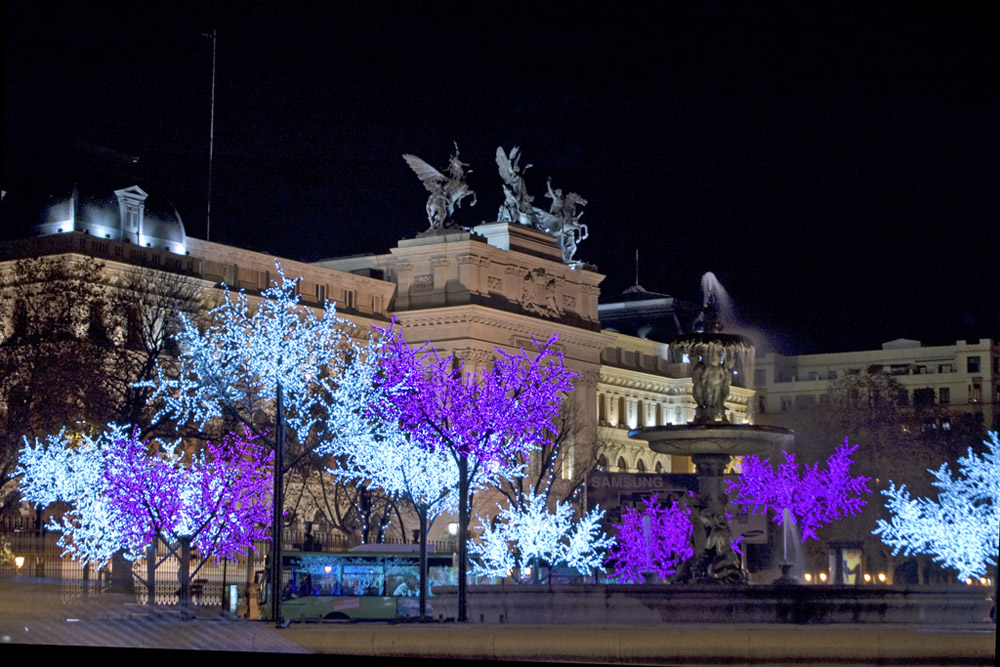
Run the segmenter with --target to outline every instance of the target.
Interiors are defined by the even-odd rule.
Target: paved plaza
[[[607,625],[542,626],[538,625],[429,623],[355,623],[295,624],[280,630],[268,623],[252,622],[219,614],[217,609],[199,609],[195,618],[184,621],[174,608],[151,608],[135,604],[128,595],[101,594],[84,599],[64,600],[55,591],[60,587],[36,581],[15,585],[0,581],[0,642],[23,649],[30,646],[95,647],[285,653],[317,653],[377,657],[443,658],[457,660],[520,660],[644,664],[724,664],[728,665],[807,664],[995,664],[995,626],[987,624],[959,627],[925,627],[906,625],[799,625],[678,624],[639,627]]]

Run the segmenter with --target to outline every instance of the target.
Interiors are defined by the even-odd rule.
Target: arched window
[[[642,473],[646,472],[646,467],[644,462],[641,458],[637,462],[637,472]]]
[[[656,461],[655,466],[655,472],[657,473],[661,473],[663,472],[663,468],[662,463],[661,461]]]
[[[617,462],[618,472],[627,472],[628,470],[626,463],[623,457],[619,457]]]
[[[598,466],[600,470],[605,471],[608,469],[608,465],[606,457],[601,453],[598,460]]]

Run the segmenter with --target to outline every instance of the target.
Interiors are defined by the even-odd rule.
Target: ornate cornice
[[[619,369],[602,366],[600,373],[600,383],[614,387],[625,389],[650,392],[670,396],[682,396],[691,394],[691,383],[690,378],[666,378],[650,374],[634,372],[624,373]]]
[[[456,256],[456,260],[459,265],[465,265],[488,266],[491,261],[487,258],[479,255],[469,254],[464,254]]]
[[[425,310],[415,311],[403,311],[395,313],[398,320],[405,329],[414,329],[439,326],[472,325],[481,325],[508,332],[510,336],[520,335],[527,338],[533,335],[546,338],[553,333],[558,333],[560,341],[565,345],[600,351],[607,346],[609,335],[601,332],[588,332],[571,327],[560,326],[560,323],[510,314],[505,318],[490,308],[488,313],[484,307],[472,306],[459,309],[454,307],[433,312]]]

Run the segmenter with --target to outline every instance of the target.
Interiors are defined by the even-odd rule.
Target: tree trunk
[[[427,509],[426,505],[422,505],[418,508],[420,532],[419,573],[419,618],[422,620],[426,618],[427,580],[428,569],[427,564],[428,559],[427,538]]]
[[[281,614],[282,574],[283,492],[282,488],[285,441],[285,434],[283,412],[283,397],[282,386],[278,382],[277,389],[276,414],[276,430],[274,462],[271,569],[272,618],[276,627],[280,628],[283,624],[283,619]]]
[[[156,605],[155,582],[156,560],[156,546],[159,539],[158,536],[147,548],[147,569],[146,582],[148,594],[147,605],[152,606]]]
[[[190,546],[191,538],[187,536],[180,537],[180,561],[178,575],[180,586],[179,598],[182,618],[187,618],[190,616],[189,611],[191,586],[190,575]]]
[[[467,549],[469,514],[469,481],[468,460],[464,455],[459,457],[459,511],[458,546],[458,622],[467,622]]]

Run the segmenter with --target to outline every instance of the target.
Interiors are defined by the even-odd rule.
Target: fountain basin
[[[543,585],[517,584],[513,585],[469,586],[469,617],[523,624],[580,624],[585,626],[599,624],[645,626],[684,623],[713,624],[761,623],[776,624],[970,624],[989,623],[992,604],[987,586],[844,586],[822,585],[798,586],[748,585],[744,586],[644,584],[640,585]],[[447,617],[457,613],[457,588],[453,586],[435,587],[434,611]]]
[[[735,456],[770,453],[777,447],[784,449],[790,447],[794,436],[791,430],[779,427],[747,424],[729,424],[719,423],[668,425],[634,429],[629,432],[630,438],[646,441],[652,450],[661,453],[685,456],[712,454]]]

